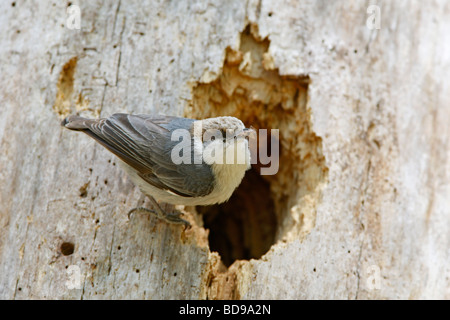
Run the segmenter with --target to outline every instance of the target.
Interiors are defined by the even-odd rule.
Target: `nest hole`
[[[229,266],[236,260],[260,259],[278,241],[289,241],[293,239],[302,239],[311,231],[315,224],[316,204],[320,195],[320,191],[328,172],[322,152],[322,140],[312,131],[311,116],[308,106],[308,88],[310,80],[307,76],[281,76],[269,51],[270,44],[268,39],[260,39],[256,26],[248,26],[241,35],[239,50],[227,48],[222,72],[216,79],[207,83],[199,83],[193,89],[193,101],[185,110],[185,116],[200,119],[222,116],[233,116],[241,119],[247,127],[251,126],[257,129],[267,129],[269,134],[271,129],[278,129],[279,154],[277,158],[279,169],[274,175],[260,175],[262,165],[258,162],[246,174],[243,180],[227,203],[205,207],[197,207],[197,211],[202,215],[205,228],[209,229],[209,244],[211,251],[218,252],[225,266]],[[266,150],[272,158],[269,142]]]

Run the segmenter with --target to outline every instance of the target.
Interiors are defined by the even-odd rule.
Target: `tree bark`
[[[450,299],[450,94],[450,4],[443,0],[425,4],[420,1],[279,1],[274,0],[139,2],[121,0],[62,3],[1,2],[0,9],[0,299],[10,299]],[[160,114],[194,117],[236,115],[250,126],[280,130],[280,169],[276,175],[260,177],[253,168],[234,198],[227,205],[204,209],[179,207],[194,226],[190,229],[169,225],[151,216],[126,214],[137,205],[141,194],[117,165],[115,157],[87,136],[62,129],[60,119],[75,113],[90,117],[107,116],[117,112]],[[80,30],[73,23],[76,5],[80,10]]]

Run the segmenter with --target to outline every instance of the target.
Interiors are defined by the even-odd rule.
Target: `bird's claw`
[[[191,225],[187,220],[183,219],[179,216],[183,215],[179,212],[167,213],[163,212],[160,215],[157,211],[149,209],[142,207],[136,207],[138,208],[134,208],[128,212],[128,218],[130,219],[132,214],[136,212],[140,212],[149,213],[155,216],[160,219],[165,221],[171,224],[178,224],[183,225],[186,227],[190,227]]]
[[[168,222],[174,224],[181,224],[187,226],[185,227],[190,227],[191,225],[187,220],[183,219],[180,217],[182,214],[178,212],[172,212],[174,213],[169,213],[164,215],[163,219]]]

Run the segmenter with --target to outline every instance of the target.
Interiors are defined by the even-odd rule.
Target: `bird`
[[[90,119],[75,115],[68,116],[61,122],[62,126],[70,130],[83,132],[118,157],[119,163],[131,180],[151,202],[154,210],[143,208],[135,208],[129,212],[140,211],[148,212],[169,223],[191,226],[189,222],[181,218],[181,213],[175,212],[167,213],[160,206],[158,201],[173,205],[200,206],[219,204],[227,201],[241,182],[246,172],[251,166],[251,153],[249,147],[249,138],[254,136],[255,132],[254,128],[246,128],[240,119],[229,116],[201,119],[193,119],[173,116],[137,114],[116,113],[106,118]]]

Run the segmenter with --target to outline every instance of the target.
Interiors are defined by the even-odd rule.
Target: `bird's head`
[[[203,151],[203,159],[207,164],[246,165],[249,169],[250,165],[250,154],[248,142],[249,137],[256,132],[251,128],[246,128],[242,121],[234,117],[225,116],[195,121],[191,129],[195,140],[202,143]]]

